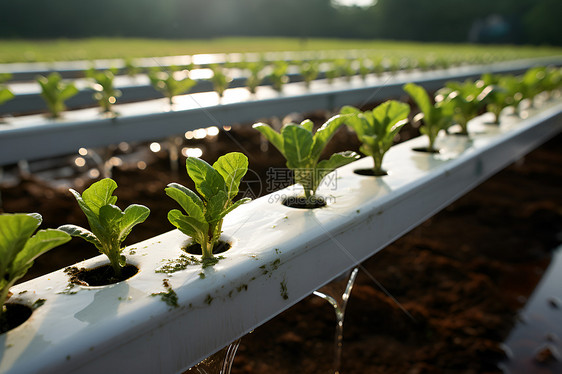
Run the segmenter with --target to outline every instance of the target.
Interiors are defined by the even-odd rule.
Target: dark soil
[[[231,244],[227,242],[222,241],[218,241],[213,247],[213,249],[212,253],[216,255],[217,254],[223,253],[227,251],[231,248]],[[193,243],[184,248],[184,252],[194,255],[202,255],[202,249],[201,245],[197,243]]]
[[[327,203],[324,197],[318,196],[312,196],[309,198],[302,196],[290,196],[282,199],[282,204],[288,207],[298,209],[315,209],[325,207]]]
[[[430,149],[427,147],[414,147],[416,148],[412,148],[412,150],[417,152],[424,153],[428,153],[437,154],[441,152],[437,149]]]
[[[111,265],[104,265],[91,269],[83,268],[79,269],[75,267],[68,267],[65,271],[69,277],[69,281],[72,283],[90,287],[103,286],[113,284],[129,279],[138,273],[139,270],[135,265],[127,264],[121,269],[121,273],[118,277]]]
[[[375,170],[373,169],[355,169],[354,172],[355,174],[365,176],[370,176],[374,177],[385,176],[389,174],[386,171],[382,170],[375,173]]]
[[[8,303],[4,305],[4,310],[1,318],[0,319],[0,334],[2,334],[17,327],[29,319],[32,313],[32,309],[28,306],[20,304],[14,303]]]
[[[514,324],[517,313],[539,280],[549,261],[550,251],[560,243],[562,230],[562,167],[562,135],[557,137],[498,174],[364,263],[349,301],[345,322],[342,373],[498,373],[497,362],[505,356],[500,346]],[[233,367],[233,374],[252,373],[329,373],[332,365],[335,318],[333,308],[324,300],[311,296],[260,327],[243,339]],[[178,207],[174,201],[165,196],[164,187],[172,181],[193,188],[182,166],[177,177],[171,172],[165,151],[145,158],[148,165],[144,171],[126,163],[114,170],[113,177],[120,187],[116,191],[121,208],[135,202],[150,207],[151,214],[147,221],[133,230],[125,243],[131,244],[173,229],[166,219],[167,211]],[[4,212],[40,212],[44,218],[42,228],[71,223],[87,227],[85,218],[69,191],[29,176],[16,186],[0,186]],[[248,127],[235,127],[210,139],[184,141],[185,146],[202,148],[204,159],[211,162],[224,153],[235,150],[248,154],[252,171],[263,182],[247,186],[255,196],[272,192],[266,173],[270,167],[282,168],[285,162],[279,152],[262,141],[258,133]],[[98,254],[96,250],[77,238],[39,258],[26,279],[64,267]],[[342,128],[330,144],[329,152],[358,150],[355,135]],[[69,182],[79,192],[93,181],[78,175]],[[406,125],[397,140],[405,140],[417,135],[417,130]],[[330,114],[319,112],[307,116],[320,125]],[[293,122],[303,120],[295,114]],[[384,286],[384,291],[373,280]]]

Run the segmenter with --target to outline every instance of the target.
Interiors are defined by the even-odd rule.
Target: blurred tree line
[[[280,36],[303,37],[374,38],[423,41],[521,43],[562,45],[562,28],[559,19],[562,12],[562,0],[378,0],[375,5],[367,8],[334,6],[330,0],[107,0],[86,1],[66,0],[0,0],[0,37],[41,38],[108,36],[174,38],[199,38],[225,36]]]

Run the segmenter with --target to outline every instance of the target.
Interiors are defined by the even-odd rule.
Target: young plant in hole
[[[287,74],[288,66],[288,62],[280,61],[275,63],[272,67],[272,71],[268,76],[268,78],[271,82],[273,89],[278,92],[282,92],[284,84],[288,83],[289,80]]]
[[[521,91],[524,98],[529,99],[530,105],[532,108],[534,105],[534,99],[536,95],[544,90],[543,83],[546,77],[546,67],[535,67],[527,70],[521,79]]]
[[[39,230],[34,236],[33,234],[42,222],[42,217],[37,213],[25,214],[0,214],[0,325],[5,327],[6,323],[4,320],[5,303],[8,297],[10,287],[19,279],[25,275],[27,271],[33,264],[34,259],[51,249],[67,242],[72,238],[66,233],[56,229]]]
[[[247,197],[234,202],[233,201],[239,191],[240,182],[248,170],[248,159],[244,154],[237,152],[232,152],[218,158],[212,166],[200,159],[193,157],[186,158],[186,167],[189,177],[194,181],[196,189],[201,197],[191,190],[177,183],[170,183],[165,190],[166,194],[177,202],[187,214],[183,214],[180,210],[175,209],[168,212],[168,219],[173,225],[200,245],[202,250],[202,260],[204,265],[214,265],[217,261],[213,254],[213,250],[222,233],[222,226],[224,217],[235,208],[251,200]]]
[[[374,71],[374,65],[372,60],[368,58],[364,58],[359,61],[359,65],[358,72],[362,80],[364,81],[366,80],[368,75]]]
[[[351,79],[357,72],[353,65],[353,61],[346,59],[339,59],[335,61],[336,66],[339,71],[339,76],[342,76],[348,83]]]
[[[557,67],[550,66],[545,69],[546,76],[542,83],[542,87],[546,92],[549,100],[552,96],[553,92],[558,89],[562,86],[562,69]]]
[[[439,151],[435,148],[435,141],[439,132],[442,130],[446,130],[452,124],[452,112],[450,111],[450,107],[440,105],[440,103],[433,104],[428,94],[424,88],[413,83],[409,83],[404,86],[404,91],[410,95],[422,112],[414,117],[415,121],[423,118],[423,124],[420,128],[420,133],[427,135],[429,142],[428,146],[425,150],[428,152],[435,153]]]
[[[347,118],[344,116],[336,115],[329,120],[313,134],[313,121],[305,120],[300,124],[290,123],[284,126],[279,134],[268,125],[263,123],[253,124],[254,128],[262,133],[281,153],[287,161],[286,166],[294,172],[295,183],[303,185],[306,205],[312,207],[316,206],[324,199],[316,197],[316,191],[323,178],[337,168],[358,159],[359,155],[354,152],[347,151],[333,154],[326,160],[319,161],[321,154],[328,142]]]
[[[8,87],[6,87],[3,83],[9,80],[13,76],[9,73],[0,73],[0,105],[1,105],[5,102],[14,98],[15,96]]]
[[[133,78],[140,74],[141,73],[143,69],[136,64],[134,60],[130,58],[126,58],[124,61],[124,68],[126,73],[129,77]]]
[[[304,62],[299,65],[299,71],[305,83],[306,89],[310,88],[310,86],[311,82],[317,78],[319,73],[319,68],[317,63],[313,61],[306,61],[308,62]]]
[[[371,111],[362,112],[358,109],[350,106],[343,107],[340,113],[344,115],[350,114],[346,122],[356,133],[362,144],[360,148],[361,152],[368,156],[372,157],[374,162],[373,175],[378,176],[386,175],[386,171],[382,170],[382,163],[384,155],[392,146],[394,137],[407,122],[408,115],[410,111],[409,105],[394,100],[390,100],[378,106]]]
[[[173,70],[167,71],[163,69],[158,71],[151,70],[149,73],[149,77],[152,85],[155,89],[161,92],[169,101],[171,107],[173,104],[173,98],[190,90],[196,83],[194,80],[190,79],[188,75],[181,71],[175,71]]]
[[[105,114],[113,115],[117,114],[113,110],[112,106],[116,103],[116,99],[121,96],[121,91],[114,88],[114,74],[113,70],[97,71],[93,68],[86,71],[86,76],[92,80],[93,82],[92,88],[95,92],[93,96],[100,106]]]
[[[123,268],[126,264],[126,257],[121,254],[124,248],[120,247],[135,225],[144,222],[150,213],[150,209],[142,205],[132,204],[123,211],[116,205],[117,197],[112,195],[117,186],[116,182],[109,178],[105,178],[93,184],[80,195],[76,190],[70,189],[77,201],[79,206],[87,218],[91,231],[76,225],[68,224],[58,228],[74,237],[79,237],[95,245],[99,252],[107,256],[114,272],[115,278],[119,278]]]
[[[263,79],[263,74],[262,72],[265,65],[261,62],[252,62],[246,64],[245,69],[249,72],[249,76],[248,76],[246,81],[246,85],[248,89],[251,94],[255,94],[258,86],[262,83]]]
[[[212,83],[215,91],[218,95],[220,100],[222,98],[232,79],[232,78],[225,73],[225,69],[219,65],[211,65],[210,68],[213,72],[213,76],[209,79]]]
[[[461,128],[460,135],[468,135],[468,122],[477,116],[486,104],[485,100],[487,96],[493,88],[485,85],[483,81],[474,82],[468,79],[464,83],[456,82],[447,82],[445,87],[438,91],[438,94],[443,96],[444,100],[439,104],[442,106],[448,106],[453,115],[453,119]]]
[[[327,80],[330,85],[334,82],[334,79],[340,77],[342,74],[340,67],[337,63],[336,61],[330,61],[327,70],[325,71],[325,75]]]
[[[519,106],[524,97],[522,90],[521,78],[510,75],[504,75],[499,78],[498,84],[501,88],[505,90],[508,96],[507,99],[508,105],[513,107],[515,115],[519,115]]]
[[[482,80],[486,86],[491,87],[490,93],[487,96],[485,100],[486,104],[486,110],[494,115],[493,124],[499,125],[500,121],[500,115],[504,108],[510,105],[509,96],[507,90],[499,85],[500,77],[496,75],[490,74],[485,74],[482,76]]]
[[[41,96],[47,105],[51,118],[59,118],[61,113],[66,109],[64,101],[77,94],[79,90],[71,83],[64,83],[60,74],[55,72],[50,74],[46,77],[42,76],[37,77],[37,81],[41,87]]]

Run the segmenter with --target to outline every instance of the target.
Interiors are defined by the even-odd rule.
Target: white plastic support
[[[491,118],[487,114],[470,122],[471,138],[440,136],[436,145],[444,150],[437,155],[414,152],[412,148],[428,145],[425,137],[416,138],[391,148],[383,165],[390,175],[378,178],[355,175],[353,169],[371,167],[371,160],[365,158],[337,170],[322,184],[320,193],[329,198],[329,206],[314,210],[300,210],[286,207],[279,202],[283,195],[292,195],[300,191],[295,186],[269,194],[237,209],[226,217],[223,228],[225,237],[232,239],[232,247],[215,266],[203,269],[197,264],[172,274],[156,273],[166,262],[180,258],[187,237],[175,230],[125,249],[128,260],[140,268],[140,272],[129,280],[106,287],[75,287],[76,294],[67,294],[68,276],[60,270],[13,287],[12,300],[32,304],[39,299],[45,300],[26,323],[0,336],[0,373],[97,373],[124,370],[139,373],[179,373],[264,323],[342,273],[374,254],[493,174],[562,130],[562,101],[558,100],[530,112],[526,120],[504,115],[500,128],[483,124]],[[167,304],[154,294],[167,291],[162,284],[166,278],[179,299],[177,307]],[[106,263],[104,257],[97,257],[76,265],[90,267]]]
[[[170,111],[165,99],[115,106],[120,115],[116,118],[100,118],[99,109],[89,109],[67,112],[62,120],[52,121],[39,115],[5,119],[7,124],[0,126],[0,165],[14,164],[23,159],[32,160],[76,153],[79,148],[97,148],[119,143],[156,140],[204,127],[230,125],[238,123],[253,123],[256,119],[286,115],[293,112],[308,112],[321,109],[337,109],[344,105],[357,105],[404,96],[403,85],[409,82],[415,82],[430,90],[441,88],[447,81],[475,78],[486,72],[520,72],[537,63],[536,59],[480,66],[469,66],[437,71],[404,73],[381,78],[372,77],[364,83],[358,78],[350,82],[340,81],[333,85],[317,80],[309,91],[300,83],[287,84],[283,94],[276,93],[269,87],[261,87],[256,97],[251,96],[245,88],[235,88],[227,90],[223,101],[219,102],[216,93],[210,92],[177,96],[174,110]]]

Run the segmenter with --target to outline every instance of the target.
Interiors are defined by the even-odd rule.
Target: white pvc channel
[[[90,288],[77,287],[74,295],[60,294],[68,285],[68,277],[60,270],[13,287],[12,300],[31,304],[38,299],[47,299],[26,323],[0,337],[0,373],[96,373],[123,370],[139,373],[179,373],[272,318],[343,272],[369,257],[498,171],[562,130],[562,99],[542,105],[542,109],[529,111],[525,120],[505,115],[499,128],[483,124],[492,118],[487,114],[470,122],[471,139],[455,136],[441,136],[436,145],[444,150],[438,155],[413,152],[412,148],[428,145],[425,137],[416,138],[391,148],[383,165],[389,172],[388,176],[377,178],[355,175],[353,169],[371,167],[371,159],[363,159],[339,169],[322,185],[320,193],[330,198],[328,207],[314,210],[302,210],[287,208],[279,203],[280,197],[300,192],[295,186],[268,195],[238,208],[226,217],[223,228],[225,237],[232,239],[234,245],[215,266],[202,270],[200,264],[172,274],[155,273],[165,262],[180,256],[187,237],[175,230],[129,247],[125,250],[128,260],[140,268],[139,274],[128,280],[111,286]],[[179,307],[173,307],[150,294],[166,291],[162,283],[167,278],[178,297]],[[106,263],[101,255],[76,265],[88,267]]]
[[[81,148],[102,147],[123,142],[131,142],[157,140],[196,129],[211,126],[221,127],[238,123],[252,123],[258,119],[286,115],[293,112],[305,113],[321,109],[336,110],[344,105],[358,105],[404,96],[403,84],[414,81],[429,90],[439,89],[448,81],[479,77],[483,72],[521,72],[534,65],[537,60],[525,60],[481,66],[469,66],[426,72],[400,73],[381,77],[371,76],[365,82],[356,76],[349,82],[340,78],[331,85],[325,80],[314,81],[309,90],[301,83],[293,83],[285,85],[283,93],[277,93],[270,86],[259,87],[256,95],[251,95],[246,88],[235,88],[227,90],[221,101],[215,92],[206,92],[179,96],[175,98],[174,107],[170,108],[167,99],[162,99],[114,106],[120,115],[116,118],[102,118],[97,108],[66,112],[61,120],[53,121],[39,115],[9,118],[0,127],[0,165],[12,164],[24,159],[33,160],[75,153]]]

